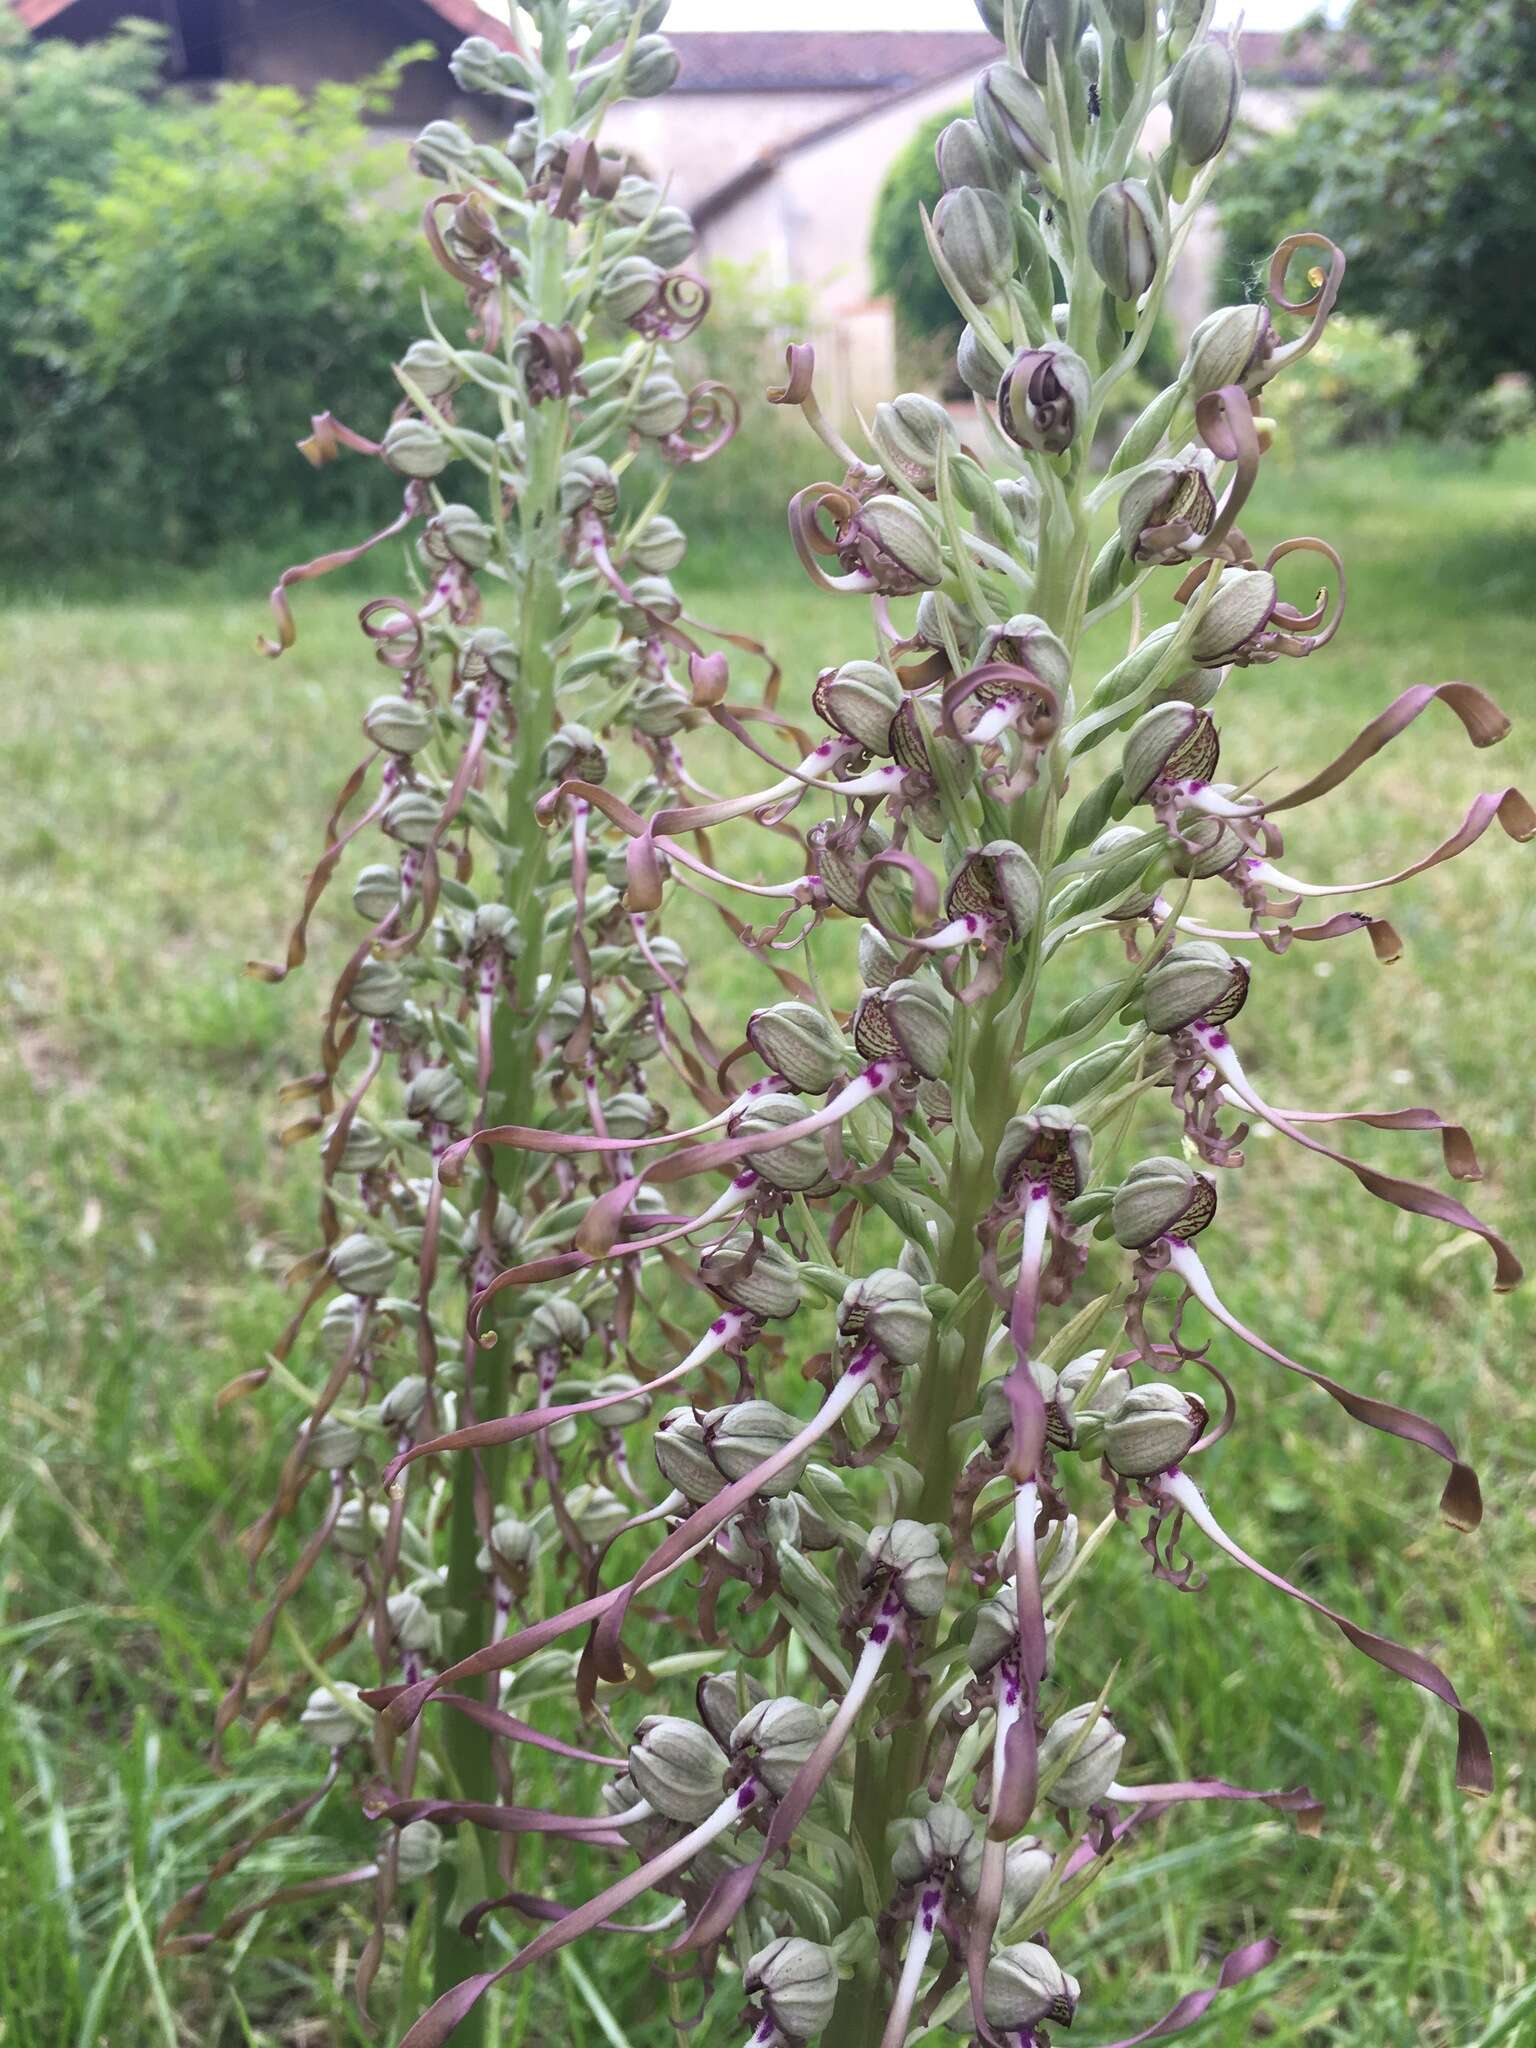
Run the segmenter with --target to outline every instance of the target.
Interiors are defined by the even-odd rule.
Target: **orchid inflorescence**
[[[1361,1162],[1317,1135],[1341,1122],[1437,1136],[1454,1181],[1479,1175],[1468,1132],[1430,1108],[1304,1110],[1270,1104],[1241,1062],[1241,1012],[1289,947],[1365,937],[1383,962],[1401,951],[1390,923],[1358,909],[1298,923],[1303,900],[1386,889],[1462,852],[1492,824],[1528,840],[1536,814],[1515,789],[1488,792],[1439,846],[1380,879],[1309,883],[1281,867],[1283,814],[1327,795],[1435,706],[1484,747],[1508,729],[1489,697],[1465,682],[1407,689],[1335,760],[1279,794],[1223,779],[1216,702],[1229,679],[1327,646],[1344,612],[1340,557],[1310,536],[1257,551],[1241,529],[1269,439],[1263,388],[1318,339],[1343,281],[1343,255],[1314,233],[1276,250],[1266,302],[1219,309],[1196,329],[1178,376],[1113,443],[1118,389],[1142,357],[1236,114],[1238,66],[1199,8],[1140,0],[979,0],[1003,48],[937,146],[945,193],[927,227],[933,259],[965,322],[956,367],[976,398],[973,448],[939,402],[910,392],[874,409],[861,456],[821,414],[805,345],[769,399],[802,411],[836,465],[790,504],[792,543],[817,586],[867,600],[875,650],[815,681],[816,741],[762,697],[733,703],[728,662],[664,581],[683,539],[655,505],[619,515],[617,440],[687,461],[726,435],[729,397],[676,383],[658,347],[701,313],[685,218],[596,147],[596,116],[612,95],[668,82],[661,5],[538,3],[538,58],[466,45],[458,78],[532,103],[502,150],[435,123],[416,157],[454,186],[427,209],[428,240],[469,298],[470,346],[434,333],[397,368],[406,399],[377,452],[408,477],[401,529],[421,521],[422,593],[366,606],[363,626],[401,683],[364,721],[377,750],[346,784],[304,912],[365,823],[403,844],[397,866],[364,868],[355,897],[369,927],[335,987],[307,1130],[323,1136],[323,1248],[302,1270],[332,1361],[250,1550],[255,1563],[318,1470],[330,1497],[218,1718],[221,1735],[242,1709],[279,1611],[329,1546],[349,1560],[360,1591],[301,1720],[332,1753],[320,1790],[263,1832],[295,1826],[371,1737],[362,1797],[385,1846],[364,1871],[379,1903],[358,1979],[365,2000],[398,1884],[459,1831],[458,1887],[439,1885],[438,1998],[403,2039],[422,2048],[483,2026],[490,1989],[583,1937],[664,1937],[671,2014],[683,2030],[728,2012],[757,2047],[894,2048],[935,2026],[1024,2048],[1073,2023],[1082,1985],[1052,1931],[1148,1819],[1194,1801],[1258,1801],[1314,1830],[1321,1810],[1306,1788],[1252,1789],[1216,1777],[1143,1783],[1068,1599],[1118,1526],[1136,1529],[1160,1579],[1194,1590],[1196,1539],[1331,1621],[1352,1646],[1453,1709],[1460,1785],[1491,1789],[1484,1731],[1441,1670],[1274,1573],[1229,1536],[1193,1473],[1236,1421],[1235,1366],[1185,1336],[1185,1310],[1327,1393],[1353,1418],[1442,1459],[1444,1515],[1465,1530],[1481,1516],[1477,1477],[1442,1427],[1292,1359],[1233,1314],[1198,1249],[1255,1122],[1346,1170],[1375,1198],[1482,1238],[1501,1290],[1521,1277],[1509,1246],[1450,1192]],[[725,1052],[688,1002],[670,912],[720,920],[780,984]],[[773,770],[750,793],[722,796],[695,779],[684,741],[715,727]],[[1135,2040],[1174,2034],[1276,1953],[1257,1940]],[[1086,627],[1127,614],[1129,650],[1096,680],[1080,674]],[[488,478],[490,514],[442,502],[431,479],[456,458]],[[1280,567],[1300,553],[1326,562],[1333,586],[1307,608],[1281,596]],[[527,1755],[568,1786],[569,1812],[518,1803]],[[1160,1111],[1166,1150],[1116,1165],[1133,1128]],[[842,920],[858,921],[858,991],[843,988]],[[404,1113],[361,1115],[391,1065]],[[621,735],[640,755],[625,795],[609,771]],[[266,1367],[290,1385],[301,1314]],[[610,1882],[575,1889],[593,1851],[613,1857]],[[1163,596],[1178,615],[1144,632],[1142,606]],[[556,1896],[517,1882],[533,1854]],[[595,354],[595,320],[633,337]],[[342,829],[376,762],[378,795]],[[357,1688],[366,1634],[380,1682]],[[317,421],[320,449],[361,438]]]

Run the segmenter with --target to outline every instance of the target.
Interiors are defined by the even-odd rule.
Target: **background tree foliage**
[[[400,69],[423,51],[404,51],[376,78],[357,86],[324,85],[308,99],[288,89],[230,85],[208,101],[158,91],[159,36],[141,25],[84,48],[4,34],[0,55],[0,447],[20,485],[0,512],[0,536],[38,560],[90,551],[188,558],[296,519],[369,517],[387,501],[390,484],[374,464],[342,463],[316,475],[293,452],[311,413],[326,404],[366,433],[386,425],[374,366],[416,334],[412,192],[400,146],[380,147],[365,121],[387,105]]]
[[[1422,372],[1412,422],[1430,432],[1465,424],[1470,403],[1501,373],[1536,371],[1536,10],[1523,0],[1356,0],[1332,41],[1340,84],[1291,131],[1253,142],[1225,184],[1223,215],[1230,259],[1251,279],[1273,245],[1275,223],[1319,225],[1344,248],[1350,265],[1343,306],[1414,336]]]
[[[893,161],[879,195],[871,229],[870,254],[876,290],[891,299],[900,333],[909,343],[948,338],[950,350],[958,340],[961,326],[952,300],[937,276],[922,233],[919,205],[931,216],[943,191],[935,157],[935,144],[942,129],[969,109],[959,106],[933,116],[917,130]]]

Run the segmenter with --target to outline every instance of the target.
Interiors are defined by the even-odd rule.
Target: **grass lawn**
[[[274,1088],[309,1065],[335,923],[319,920],[315,971],[275,990],[243,977],[242,961],[278,949],[331,792],[356,755],[356,717],[381,682],[355,631],[356,587],[299,592],[300,644],[278,665],[253,655],[264,591],[254,564],[112,596],[43,591],[9,611],[0,856],[9,888],[0,1042],[5,1172],[0,1177],[0,2048],[360,2043],[348,1982],[366,1923],[348,1906],[285,1910],[225,1954],[156,1966],[152,1926],[223,1845],[310,1783],[316,1754],[274,1725],[216,1780],[204,1761],[211,1711],[254,1615],[233,1537],[257,1512],[292,1423],[277,1393],[214,1419],[213,1390],[260,1359],[287,1311],[277,1276],[309,1242],[311,1156],[279,1152]],[[1319,1841],[1240,1809],[1192,1809],[1161,1824],[1063,1930],[1064,1959],[1093,1983],[1093,2037],[1132,2031],[1209,1973],[1210,1955],[1265,1929],[1284,1941],[1284,1964],[1216,2010],[1198,2040],[1295,2048],[1515,2048],[1536,2040],[1531,1877],[1536,1820],[1520,1744],[1530,1734],[1536,1556],[1530,1310],[1492,1296],[1480,1247],[1371,1202],[1347,1177],[1258,1137],[1208,1256],[1237,1309],[1286,1349],[1354,1386],[1430,1412],[1481,1466],[1490,1513],[1471,1539],[1436,1524],[1427,1462],[1240,1355],[1241,1426],[1203,1474],[1241,1541],[1334,1606],[1439,1656],[1490,1725],[1499,1789],[1479,1806],[1452,1792],[1449,1715],[1348,1652],[1338,1635],[1230,1569],[1186,1598],[1152,1580],[1129,1539],[1107,1547],[1076,1620],[1137,1734],[1142,1776],[1219,1774],[1256,1786],[1308,1781],[1330,1809]],[[1485,469],[1417,450],[1324,460],[1265,478],[1251,533],[1321,532],[1343,548],[1352,582],[1343,636],[1317,660],[1239,673],[1219,704],[1230,772],[1310,771],[1407,683],[1461,676],[1489,687],[1519,723],[1499,754],[1476,756],[1434,711],[1360,779],[1295,822],[1285,865],[1321,877],[1388,871],[1430,849],[1480,789],[1536,780],[1536,450],[1518,448]],[[1238,1035],[1251,1073],[1285,1104],[1435,1104],[1472,1125],[1489,1175],[1474,1203],[1536,1252],[1536,1155],[1531,1151],[1533,856],[1493,833],[1474,853],[1398,892],[1404,960],[1383,971],[1361,942],[1260,959]],[[799,583],[787,544],[734,561],[721,545],[681,577],[704,617],[749,624],[780,652],[798,700],[821,665],[864,648],[859,614]],[[586,1946],[503,2014],[502,2040],[660,2048],[655,1979],[635,1943]],[[369,1832],[341,1794],[297,1837],[248,1865],[227,1899],[364,1861]],[[722,1017],[762,987],[751,961],[722,955],[715,926],[703,982]],[[1432,1176],[1435,1141],[1365,1133],[1362,1153]],[[267,1678],[307,1685],[292,1635],[281,1635]],[[330,1607],[322,1585],[294,1618],[317,1641]]]

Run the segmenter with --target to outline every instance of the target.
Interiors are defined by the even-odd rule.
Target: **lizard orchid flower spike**
[[[414,154],[441,189],[423,225],[465,318],[435,322],[395,368],[395,413],[375,439],[320,414],[306,453],[383,461],[401,481],[402,513],[384,536],[287,572],[274,596],[282,650],[293,586],[414,530],[416,585],[364,607],[362,629],[387,678],[329,820],[278,979],[303,962],[322,891],[354,859],[359,934],[341,962],[291,1137],[320,1139],[320,1225],[290,1324],[231,1393],[307,1393],[270,1505],[246,1540],[264,1609],[216,1730],[290,1711],[270,1671],[283,1615],[323,1585],[332,1618],[293,1710],[323,1756],[314,1790],[227,1853],[166,1920],[167,1943],[195,1950],[298,1898],[372,1897],[355,1987],[362,2010],[402,1920],[432,1988],[403,2048],[486,2043],[498,1985],[600,1944],[632,1973],[649,1942],[681,2040],[702,2022],[755,2048],[900,2048],[942,2026],[995,2048],[1039,2048],[1091,2022],[1101,1989],[1077,1904],[1111,1865],[1130,1883],[1139,1835],[1256,1803],[1315,1832],[1322,1810],[1308,1788],[1150,1775],[1145,1701],[1102,1662],[1097,1559],[1125,1526],[1139,1529],[1157,1579],[1198,1590],[1185,1532],[1333,1623],[1357,1649],[1454,1710],[1463,1786],[1493,1784],[1483,1731],[1438,1665],[1330,1610],[1235,1542],[1208,1505],[1256,1360],[1306,1380],[1352,1419],[1441,1459],[1447,1519],[1476,1527],[1479,1480],[1441,1422],[1355,1390],[1238,1317],[1222,1291],[1242,1256],[1222,1194],[1257,1123],[1416,1220],[1478,1235],[1502,1289],[1520,1276],[1505,1240],[1452,1195],[1336,1150],[1334,1125],[1438,1136],[1453,1181],[1479,1174],[1470,1131],[1428,1106],[1288,1108],[1304,1085],[1254,1080],[1236,1042],[1290,1046],[1287,949],[1364,931],[1383,962],[1404,951],[1388,920],[1348,907],[1292,923],[1301,900],[1392,887],[1536,817],[1518,790],[1491,789],[1429,854],[1365,884],[1299,881],[1285,864],[1285,814],[1330,795],[1433,709],[1485,748],[1509,723],[1471,683],[1414,684],[1321,770],[1240,759],[1220,733],[1223,689],[1265,690],[1279,658],[1326,660],[1345,613],[1341,556],[1311,535],[1263,547],[1266,386],[1317,343],[1344,280],[1341,252],[1309,232],[1275,251],[1266,303],[1220,309],[1197,328],[1177,377],[1131,421],[1120,410],[1237,114],[1239,65],[1192,10],[1144,0],[980,0],[1000,49],[941,141],[929,249],[964,324],[955,369],[978,402],[964,424],[927,393],[896,393],[854,447],[817,403],[812,349],[796,343],[771,402],[801,412],[832,464],[791,501],[789,542],[817,590],[868,612],[861,654],[800,676],[801,730],[757,641],[693,617],[667,480],[729,439],[735,400],[669,354],[707,309],[686,214],[601,144],[607,105],[671,82],[663,0],[528,0],[529,47],[470,39],[456,76],[517,112],[501,143],[433,122]],[[351,1789],[376,1837],[368,1859],[197,1923],[247,1856]],[[1116,2048],[1177,2034],[1277,1955],[1260,1937]],[[724,1029],[726,949],[762,986]],[[1085,650],[1125,619],[1129,644],[1097,675]],[[1320,556],[1329,590],[1307,603],[1290,579]],[[1169,140],[1148,153],[1148,115],[1166,102]],[[415,1884],[451,1845],[453,1882]],[[732,672],[765,661],[756,697]]]

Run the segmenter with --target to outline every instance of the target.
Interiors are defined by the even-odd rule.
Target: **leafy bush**
[[[289,89],[230,86],[209,102],[155,97],[156,39],[133,29],[82,52],[49,43],[15,49],[5,61],[24,86],[7,126],[0,217],[16,226],[6,245],[24,251],[0,273],[19,368],[4,436],[31,485],[9,503],[15,539],[54,556],[68,549],[191,557],[271,525],[271,507],[302,491],[300,515],[367,514],[385,503],[376,480],[347,465],[309,478],[293,452],[321,385],[372,430],[385,425],[356,365],[408,342],[417,275],[404,199],[389,190],[400,162],[371,141],[364,117],[384,107],[411,50],[359,86],[326,85],[307,100]]]
[[[961,322],[928,254],[918,210],[920,206],[931,216],[944,190],[934,157],[938,136],[963,108],[937,114],[919,128],[894,159],[879,195],[871,229],[870,252],[876,289],[891,299],[901,335],[911,343],[943,337],[951,351],[959,337]]]
[[[1420,386],[1409,419],[1421,431],[1485,434],[1504,409],[1484,396],[1495,378],[1533,369],[1528,281],[1536,267],[1536,20],[1525,0],[1492,0],[1476,8],[1419,0],[1355,0],[1339,35],[1364,48],[1359,84],[1334,91],[1289,133],[1251,140],[1221,210],[1230,258],[1248,273],[1266,256],[1275,219],[1292,228],[1316,212],[1328,217],[1348,260],[1347,306],[1415,337]]]

